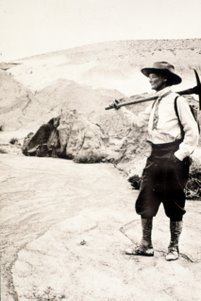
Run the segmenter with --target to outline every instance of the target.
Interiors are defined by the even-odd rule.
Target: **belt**
[[[183,141],[180,139],[178,140],[176,140],[172,142],[167,143],[157,144],[150,143],[152,148],[152,150],[163,149],[168,149],[166,150],[171,149],[173,149],[171,148],[177,146]]]

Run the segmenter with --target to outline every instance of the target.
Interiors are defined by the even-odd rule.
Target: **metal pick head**
[[[198,95],[199,99],[199,110],[201,110],[201,84],[199,76],[196,70],[197,69],[193,69],[195,74],[197,86],[195,88],[196,91],[194,92]]]

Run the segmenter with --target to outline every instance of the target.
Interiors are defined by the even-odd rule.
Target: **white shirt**
[[[172,92],[170,87],[167,87],[155,93],[156,96],[163,97],[159,100],[158,98],[154,104],[152,103],[147,107],[145,111],[140,113],[136,115],[123,107],[118,110],[119,114],[123,117],[127,124],[131,126],[135,125],[139,127],[144,126],[148,121],[148,135],[147,140],[154,144],[160,144],[172,142],[181,139],[181,129],[178,122],[178,117],[176,116],[174,104],[175,99],[178,94]],[[175,156],[180,160],[182,160],[193,152],[198,144],[199,136],[198,126],[190,109],[188,103],[184,97],[179,96],[177,100],[177,105],[179,117],[184,130],[184,138],[180,145],[179,144],[179,149],[175,152]],[[159,101],[158,114],[158,119],[157,128],[153,130],[153,120],[154,116],[155,108],[157,101]]]

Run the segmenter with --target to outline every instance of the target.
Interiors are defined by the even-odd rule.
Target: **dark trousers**
[[[136,212],[144,218],[151,218],[157,214],[160,204],[163,203],[165,214],[173,221],[181,221],[183,216],[185,213],[185,194],[184,190],[189,174],[190,160],[189,156],[182,161],[179,160],[173,155],[178,148],[181,141],[175,141],[177,142],[157,145],[152,145],[152,151],[150,156],[143,171],[142,182],[139,195],[136,201]]]

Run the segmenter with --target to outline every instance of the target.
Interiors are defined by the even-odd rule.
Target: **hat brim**
[[[141,72],[146,76],[147,76],[148,78],[151,73],[164,75],[167,76],[169,83],[172,85],[180,84],[182,81],[181,77],[174,73],[169,71],[170,70],[165,69],[151,68],[143,68],[142,70],[141,68]]]

